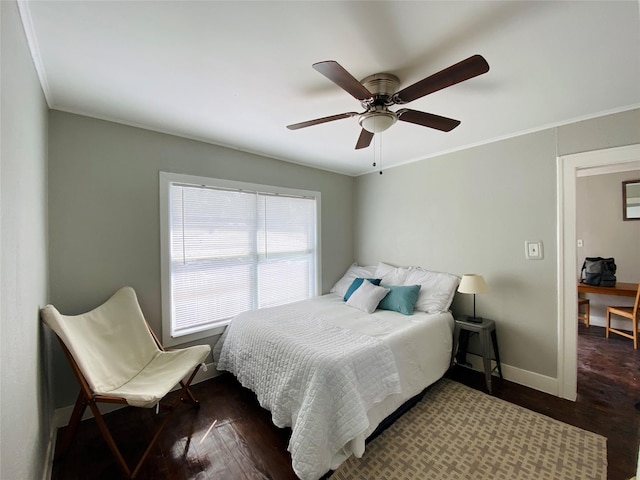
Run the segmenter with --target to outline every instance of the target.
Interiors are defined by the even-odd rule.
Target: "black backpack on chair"
[[[614,287],[616,283],[616,273],[617,267],[614,258],[592,257],[586,257],[581,270],[581,283],[584,283],[588,285],[608,287]]]

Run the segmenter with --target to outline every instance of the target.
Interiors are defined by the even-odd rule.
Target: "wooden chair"
[[[583,321],[587,329],[590,325],[590,300],[585,298],[578,298],[578,321]],[[584,311],[580,312],[580,306],[584,306]]]
[[[612,332],[633,340],[634,349],[638,349],[638,326],[640,310],[639,308],[640,300],[640,285],[639,283],[634,305],[632,306],[607,306],[606,338],[609,338],[609,333]],[[613,314],[631,320],[632,326],[631,333],[614,328],[611,327],[611,315]]]
[[[91,409],[97,424],[118,465],[127,478],[134,478],[156,443],[179,403],[183,401],[198,405],[189,388],[202,363],[210,353],[210,345],[201,345],[166,352],[144,318],[134,291],[131,287],[123,287],[102,305],[82,315],[70,316],[61,315],[51,304],[41,310],[42,319],[57,335],[63,350],[80,384],[80,390],[66,432],[57,450],[57,456],[66,455],[87,406]],[[178,383],[183,389],[169,407],[170,411],[161,423],[136,466],[131,471],[116,444],[97,405],[101,402],[145,408],[155,407]]]

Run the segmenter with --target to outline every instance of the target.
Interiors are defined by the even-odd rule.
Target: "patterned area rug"
[[[368,445],[363,458],[350,458],[331,476],[330,480],[401,480],[405,479],[544,480],[580,479],[605,480],[607,471],[606,438],[561,422],[483,393],[447,379],[443,379],[430,389],[419,403]]]

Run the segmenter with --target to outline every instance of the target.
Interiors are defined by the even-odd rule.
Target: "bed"
[[[444,375],[450,365],[454,322],[449,307],[459,280],[456,276],[412,267],[400,268],[381,263],[376,267],[351,266],[329,294],[292,304],[246,312],[234,318],[213,350],[218,369],[233,373],[243,386],[255,392],[260,404],[270,411],[274,425],[293,429],[289,445],[294,472],[303,480],[317,480],[330,470],[335,469],[350,455],[363,456],[365,440],[383,420]],[[409,311],[402,296],[410,291]]]

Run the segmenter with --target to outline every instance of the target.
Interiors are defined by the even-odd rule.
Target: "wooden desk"
[[[636,296],[638,288],[638,283],[633,283],[617,282],[614,287],[605,287],[588,285],[580,282],[578,284],[578,293],[585,293],[607,295],[617,296],[634,297]]]

